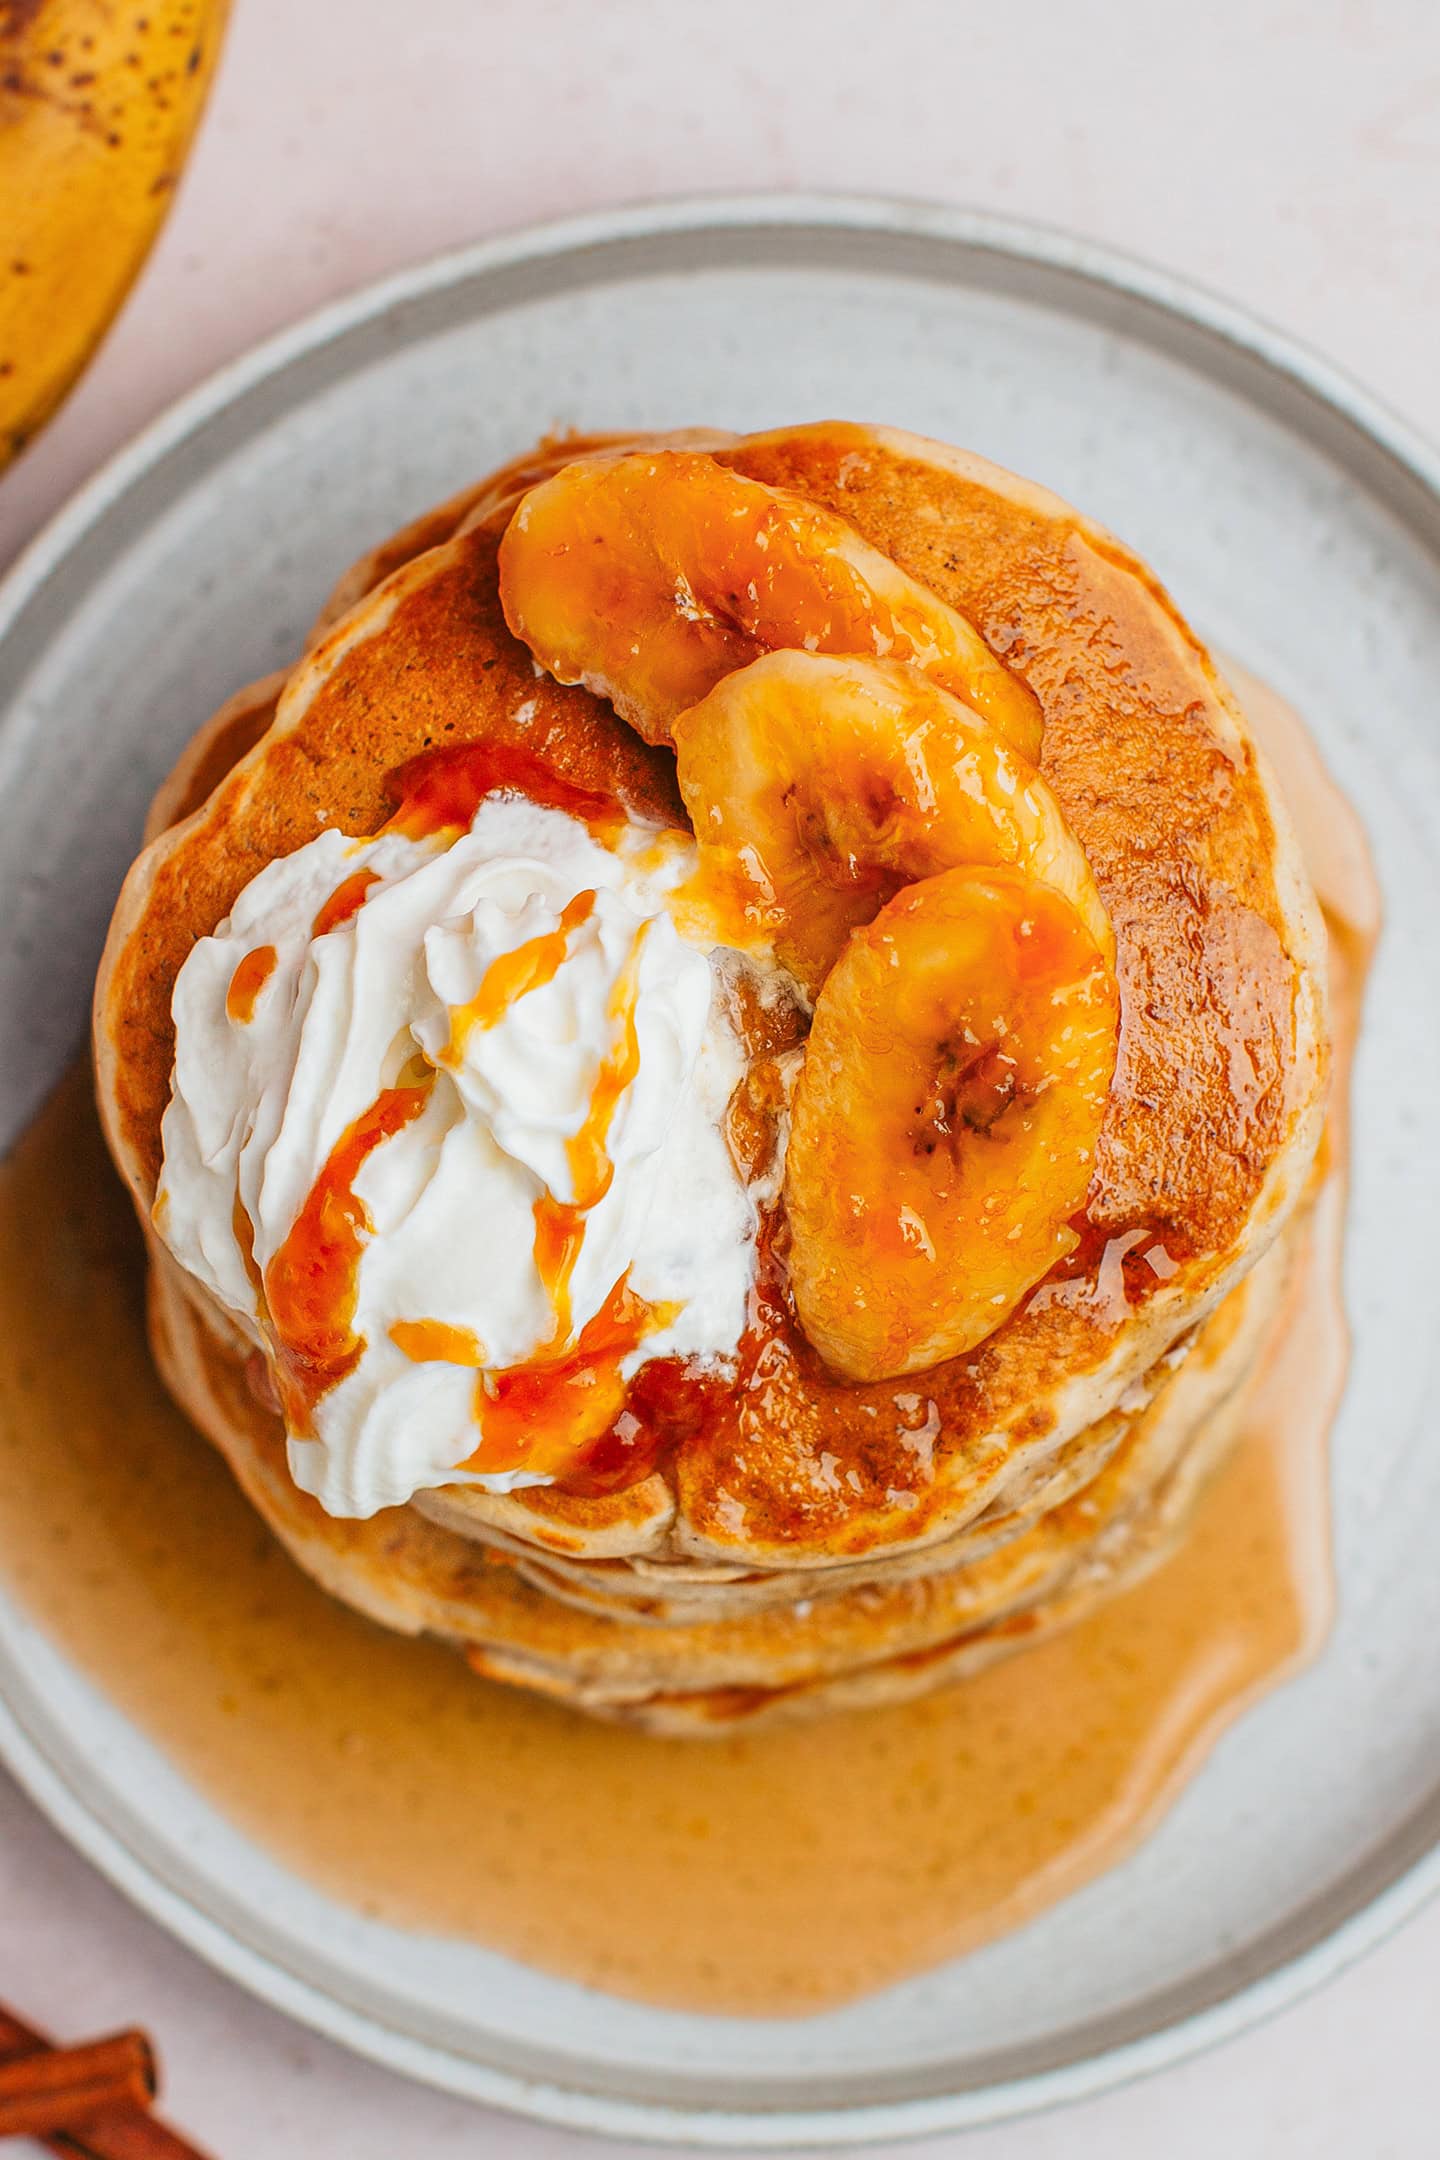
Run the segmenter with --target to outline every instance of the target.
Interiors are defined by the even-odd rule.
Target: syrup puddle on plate
[[[558,1974],[663,2006],[762,2015],[815,2012],[939,1963],[1018,1924],[1118,1860],[1136,1843],[1236,1714],[1315,1652],[1330,1612],[1326,1441],[1346,1362],[1337,1280],[1343,1219],[1345,1082],[1378,904],[1361,833],[1288,708],[1231,670],[1285,787],[1331,927],[1336,1078],[1325,1175],[1273,1349],[1246,1401],[1238,1447],[1203,1496],[1183,1548],[1150,1576],[1064,1632],[926,1701],[706,1742],[667,1741],[599,1724],[473,1676],[451,1650],[390,1635],[330,1599],[292,1564],[158,1385],[144,1339],[140,1238],[100,1140],[87,1069],[73,1070],[0,1172],[0,1569],[37,1622],[235,1824],[336,1898],[394,1925],[468,1938]]]

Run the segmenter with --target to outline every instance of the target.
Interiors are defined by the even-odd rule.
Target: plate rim
[[[23,548],[0,581],[0,684],[11,631],[92,530],[158,465],[254,390],[390,311],[511,270],[692,232],[879,234],[953,253],[962,284],[967,256],[981,255],[1023,277],[1071,279],[1094,313],[1145,308],[1150,341],[1193,364],[1197,330],[1250,381],[1249,393],[1294,427],[1296,391],[1310,408],[1311,439],[1344,462],[1381,453],[1409,506],[1406,524],[1428,523],[1440,559],[1440,449],[1337,365],[1238,304],[1158,265],[1046,224],[899,196],[780,191],[675,196],[525,226],[438,254],[364,284],[251,346],[175,401],[103,463]],[[410,2078],[495,2107],[579,2131],[721,2148],[861,2145],[990,2124],[1092,2096],[1190,2057],[1265,2020],[1344,1969],[1440,1892],[1440,1840],[1427,1832],[1425,1846],[1322,1933],[1215,2001],[1077,2059],[991,2084],[892,2101],[792,2108],[718,2108],[621,2097],[460,2057],[354,2010],[253,1947],[188,1898],[91,1808],[0,1691],[0,1760],[61,1835],[150,1918],[248,1992],[341,2045]],[[1407,1821],[1377,1854],[1359,1856],[1348,1882],[1407,1842]],[[11,728],[0,716],[0,756]]]

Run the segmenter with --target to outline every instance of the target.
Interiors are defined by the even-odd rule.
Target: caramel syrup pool
[[[1325,1441],[1346,1363],[1337,1279],[1343,1210],[1345,1083],[1378,903],[1362,836],[1292,713],[1232,670],[1289,798],[1331,929],[1336,1088],[1323,1181],[1277,1338],[1243,1409],[1241,1443],[1203,1497],[1184,1547],[1154,1574],[1066,1631],[923,1702],[709,1742],[666,1741],[603,1725],[474,1677],[451,1650],[390,1635],[328,1598],[285,1556],[154,1378],[144,1338],[140,1238],[103,1150],[85,1069],[72,1072],[0,1172],[0,1569],[37,1621],[226,1815],[283,1861],[343,1901],[396,1925],[466,1938],[585,1983],[667,2006],[763,2015],[814,2012],[943,1961],[1019,1923],[1119,1859],[1145,1833],[1227,1723],[1316,1649],[1331,1611]]]

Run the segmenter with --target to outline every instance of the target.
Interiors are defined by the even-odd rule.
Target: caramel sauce
[[[461,1467],[492,1472],[523,1467],[566,1480],[625,1410],[626,1385],[620,1367],[646,1336],[670,1324],[679,1308],[639,1297],[624,1274],[574,1340],[570,1281],[582,1248],[588,1214],[608,1194],[615,1173],[607,1142],[617,1105],[639,1069],[637,1018],[639,965],[646,931],[643,925],[612,990],[608,1015],[615,1035],[598,1068],[583,1124],[565,1145],[576,1198],[566,1203],[545,1192],[534,1204],[534,1260],[554,1315],[552,1339],[535,1357],[519,1365],[483,1373],[477,1388],[476,1415],[482,1429],[481,1443]],[[564,938],[559,931],[532,944],[546,949],[535,965],[557,967],[564,956]],[[524,962],[500,987],[517,995],[534,984]],[[496,961],[480,990],[482,1000],[491,976],[505,964]],[[505,957],[519,960],[532,946]],[[593,905],[593,893],[579,896]]]
[[[265,945],[251,951],[242,958],[234,970],[227,991],[225,1005],[227,1016],[236,1024],[248,1024],[253,1018],[258,998],[274,971],[278,957],[275,946]]]
[[[388,1330],[390,1338],[406,1357],[417,1363],[443,1362],[479,1370],[488,1361],[485,1347],[473,1330],[431,1319],[416,1321],[396,1321]]]
[[[572,1327],[570,1281],[582,1247],[585,1227],[583,1209],[573,1204],[559,1201],[547,1191],[534,1203],[533,1216],[535,1227],[533,1258],[554,1315],[553,1344],[564,1345],[569,1339]]]
[[[1183,1548],[1151,1576],[1067,1630],[945,1692],[910,1705],[700,1743],[656,1741],[475,1678],[449,1649],[385,1633],[328,1597],[292,1564],[158,1385],[144,1344],[140,1240],[98,1134],[86,1071],[75,1070],[0,1171],[0,1561],[9,1587],[43,1628],[234,1822],[337,1898],[397,1925],[462,1937],[610,1991],[675,2007],[795,2015],[841,2002],[947,1959],[1021,1922],[1121,1858],[1150,1827],[1226,1725],[1318,1647],[1330,1608],[1324,1441],[1346,1362],[1338,1283],[1345,1153],[1344,1085],[1377,905],[1362,836],[1292,715],[1257,687],[1246,702],[1282,776],[1331,925],[1336,1086],[1329,1150],[1305,1254],[1271,1358],[1243,1407],[1241,1444],[1203,1497]],[[655,1418],[686,1415],[684,1383],[655,1364]]]
[[[582,891],[562,910],[555,930],[538,936],[497,957],[488,968],[474,996],[466,1003],[450,1010],[450,1038],[441,1062],[451,1067],[463,1062],[466,1041],[473,1029],[489,1029],[498,1023],[518,998],[552,981],[566,959],[570,934],[592,916],[597,895],[593,890]]]
[[[342,883],[317,912],[312,925],[312,936],[319,939],[354,917],[364,903],[372,886],[379,881],[379,873],[362,868]]]
[[[562,1480],[556,1480],[566,1493],[589,1498],[620,1491],[640,1482],[661,1463],[722,1415],[729,1396],[729,1382],[681,1357],[650,1358],[641,1365],[625,1391],[624,1404],[607,1428],[588,1444],[580,1461],[571,1463]]]
[[[239,1250],[246,1276],[256,1297],[257,1308],[263,1315],[265,1308],[265,1294],[263,1277],[255,1256],[255,1237],[254,1224],[237,1191],[232,1208],[232,1232]]]
[[[679,1307],[646,1301],[629,1288],[628,1275],[620,1279],[568,1349],[482,1376],[478,1409],[484,1437],[464,1468],[494,1472],[524,1467],[572,1482],[569,1475],[584,1458],[591,1444],[607,1433],[624,1410],[627,1388],[620,1366],[646,1335],[670,1323]]]
[[[712,942],[742,951],[769,940],[773,932],[774,909],[765,904],[743,863],[710,860],[702,863],[667,894],[667,910],[678,931],[697,942]]]
[[[534,1261],[554,1317],[551,1338],[533,1358],[509,1367],[489,1369],[483,1347],[471,1331],[431,1319],[398,1322],[388,1331],[397,1348],[417,1362],[441,1360],[478,1370],[474,1412],[483,1437],[458,1468],[494,1473],[522,1468],[593,1490],[596,1474],[610,1485],[648,1474],[664,1441],[638,1446],[642,1420],[627,1412],[623,1363],[648,1335],[672,1323],[679,1307],[645,1300],[621,1277],[576,1336],[570,1285],[583,1245],[588,1215],[609,1191],[615,1173],[607,1142],[619,1101],[639,1070],[636,1012],[644,925],[612,989],[608,1015],[614,1038],[600,1061],[583,1124],[566,1145],[575,1198],[565,1202],[546,1192],[534,1203]],[[309,1401],[354,1366],[364,1346],[353,1334],[355,1279],[367,1224],[354,1217],[353,1175],[372,1147],[406,1120],[385,1122],[379,1106],[341,1141],[272,1270],[298,1239],[301,1249],[288,1274],[300,1283],[300,1300],[271,1322],[290,1358],[316,1379]],[[557,927],[496,958],[469,1002],[451,1010],[451,1033],[443,1063],[459,1064],[471,1031],[494,1026],[519,998],[554,978],[566,956],[570,934],[592,915],[597,894],[584,890],[563,909]],[[591,1471],[587,1459],[604,1440],[602,1467]]]
[[[559,810],[585,824],[599,840],[615,839],[628,821],[624,807],[612,796],[574,784],[538,756],[514,744],[501,741],[481,741],[429,749],[399,766],[387,779],[387,790],[397,806],[384,828],[418,840],[449,829],[468,829],[482,801],[492,794],[520,795],[537,804]]]
[[[606,1195],[613,1180],[613,1164],[608,1152],[608,1137],[619,1100],[639,1072],[639,1046],[636,1020],[640,963],[648,925],[643,923],[612,990],[608,1015],[615,1033],[598,1069],[585,1119],[565,1147],[575,1192],[574,1208],[581,1214],[589,1213]]]
[[[623,1363],[647,1335],[670,1324],[679,1308],[640,1298],[623,1275],[574,1340],[570,1282],[582,1248],[588,1213],[606,1196],[614,1176],[606,1143],[618,1103],[639,1069],[636,1006],[643,926],[612,991],[609,1013],[615,1037],[600,1063],[584,1121],[566,1147],[576,1198],[563,1203],[547,1193],[535,1202],[534,1260],[554,1315],[552,1339],[534,1358],[509,1368],[487,1369],[484,1348],[472,1331],[428,1318],[392,1324],[389,1338],[416,1362],[446,1361],[478,1370],[474,1411],[482,1440],[458,1467],[491,1473],[523,1468],[557,1479],[574,1471],[625,1410]],[[256,1290],[265,1326],[277,1354],[275,1381],[291,1431],[308,1431],[316,1401],[355,1368],[366,1346],[354,1326],[360,1259],[373,1226],[353,1182],[373,1150],[419,1116],[429,1098],[429,1080],[389,1088],[341,1137]],[[569,935],[592,914],[597,894],[585,890],[564,908],[556,928],[495,959],[468,1003],[453,1010],[445,1063],[459,1063],[470,1031],[494,1026],[519,998],[553,978],[566,957]],[[441,787],[433,757],[419,786],[425,801],[454,806],[454,790],[490,773],[489,758],[455,754]],[[361,906],[375,874],[364,870],[342,885],[316,918],[315,935],[322,935]],[[237,1201],[236,1233],[254,1281],[253,1230]],[[616,1477],[623,1462],[640,1475],[642,1454],[622,1446],[608,1450]]]
[[[307,1431],[314,1403],[355,1367],[366,1345],[353,1328],[361,1253],[372,1229],[367,1207],[354,1191],[354,1180],[373,1150],[420,1115],[429,1100],[430,1086],[422,1082],[384,1090],[371,1108],[349,1126],[336,1145],[286,1237],[264,1270],[264,1298],[268,1327],[277,1355],[277,1379],[291,1431]]]

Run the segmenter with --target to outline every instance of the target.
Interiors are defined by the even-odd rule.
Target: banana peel
[[[205,102],[225,26],[229,0],[0,0],[0,470],[4,469],[51,416],[84,368],[124,300],[164,220]]]

